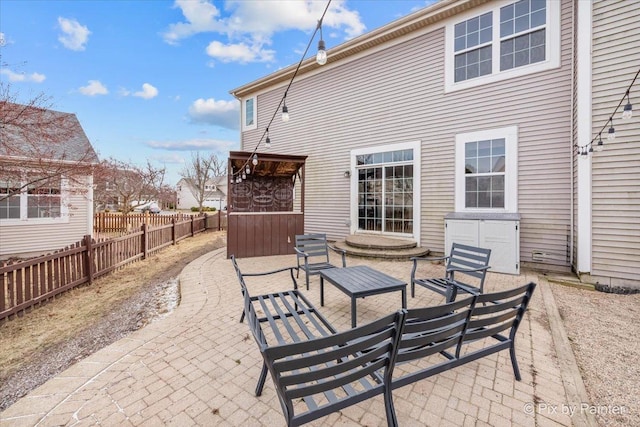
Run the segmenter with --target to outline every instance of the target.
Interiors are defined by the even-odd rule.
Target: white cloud
[[[176,44],[181,39],[189,37],[195,34],[203,32],[222,31],[224,26],[215,19],[219,17],[220,12],[216,7],[207,0],[175,0],[174,8],[180,8],[187,21],[174,24],[170,24],[168,31],[163,34],[164,40],[170,44]]]
[[[118,94],[123,97],[129,96],[131,93],[129,90],[123,87],[120,87],[118,90]]]
[[[252,1],[230,0],[225,3],[224,14],[208,0],[175,0],[175,7],[181,9],[185,21],[169,25],[168,29],[163,35],[165,42],[176,45],[180,40],[199,33],[216,33],[227,40],[222,42],[220,37],[210,43],[206,51],[212,57],[225,62],[269,62],[274,60],[275,52],[266,48],[272,41],[274,33],[295,30],[307,33],[314,30],[326,6],[324,2],[310,0],[300,1],[275,0],[267,1]],[[323,20],[323,28],[329,35],[329,27],[347,39],[353,38],[365,32],[366,28],[362,22],[358,12],[347,8],[344,0],[334,0]]]
[[[184,157],[176,153],[167,153],[169,154],[155,155],[150,157],[158,163],[165,164],[177,164],[181,165],[185,163]]]
[[[46,79],[45,75],[38,73],[24,74],[26,73],[17,73],[5,68],[0,69],[0,74],[6,76],[10,82],[27,82],[42,83]]]
[[[151,141],[147,143],[148,146],[155,149],[162,149],[172,151],[191,151],[210,150],[222,153],[227,152],[231,149],[237,146],[237,142],[212,139],[190,139],[192,140],[178,141]]]
[[[71,50],[80,51],[85,50],[88,37],[91,33],[87,27],[82,25],[77,20],[60,17],[58,19],[58,23],[63,34],[58,37],[58,40],[67,48]]]
[[[216,100],[212,98],[206,99],[199,98],[189,108],[189,116],[194,123],[201,123],[215,125],[234,130],[239,129],[239,103],[235,101]]]
[[[245,43],[231,44],[225,45],[218,41],[213,41],[207,46],[206,51],[208,55],[225,63],[232,62],[244,63],[255,62],[268,62],[273,61],[274,57],[275,51],[271,50],[263,50],[259,45],[249,46]]]
[[[6,39],[5,34],[2,32],[0,32],[0,47],[5,46],[7,42]]]
[[[140,97],[144,99],[150,99],[156,97],[158,94],[158,89],[151,85],[152,84],[144,83],[142,86],[142,91],[140,91],[133,93],[133,96],[138,97]]]
[[[79,92],[83,94],[88,96],[105,95],[109,93],[107,89],[100,81],[94,80],[89,80],[88,85],[83,87],[79,87]]]

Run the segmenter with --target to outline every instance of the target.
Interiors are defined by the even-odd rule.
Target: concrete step
[[[392,260],[408,260],[412,257],[419,256],[425,256],[430,253],[429,249],[419,247],[418,248],[414,241],[412,246],[406,247],[406,241],[405,245],[389,246],[385,246],[380,244],[370,245],[370,247],[362,247],[365,245],[361,244],[358,246],[353,246],[346,241],[348,240],[341,240],[334,243],[335,247],[345,250],[348,255],[365,258],[374,258]],[[386,239],[390,241],[394,239]]]
[[[395,250],[416,248],[417,244],[414,239],[407,239],[393,238],[376,235],[368,235],[356,234],[354,235],[350,235],[345,238],[345,243],[352,247],[364,249]]]

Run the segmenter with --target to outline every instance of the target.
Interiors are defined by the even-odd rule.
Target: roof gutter
[[[328,50],[327,54],[330,62],[334,62],[367,50],[431,25],[491,0],[442,0],[434,4],[346,42]],[[269,87],[288,82],[297,68],[297,64],[293,64],[276,72],[230,91],[233,96],[240,100],[246,96]],[[309,58],[303,62],[298,72],[299,75],[311,72],[322,67],[316,63],[315,58]]]

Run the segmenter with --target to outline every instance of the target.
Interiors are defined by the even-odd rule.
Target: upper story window
[[[515,3],[500,8],[500,70],[502,71],[538,62],[545,61],[546,31],[546,0],[521,0]]]
[[[454,28],[455,39],[454,43],[455,47],[455,82],[461,81],[492,73],[492,67],[491,42],[492,40],[492,11],[484,14],[456,24]]]
[[[251,130],[257,128],[257,102],[255,97],[243,100],[243,105],[242,116],[243,114],[242,122],[243,130]]]
[[[455,174],[456,184],[455,203],[456,211],[517,212],[517,126],[456,135],[456,170]]]
[[[458,90],[560,66],[560,2],[553,0],[521,0],[513,3],[490,2],[486,5],[463,15],[446,25],[445,86],[447,91]]]

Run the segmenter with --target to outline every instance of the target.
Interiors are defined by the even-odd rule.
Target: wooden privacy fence
[[[207,216],[189,216],[182,219],[173,218],[169,224],[152,226],[143,223],[139,230],[122,236],[98,241],[87,235],[84,239],[64,249],[51,254],[27,260],[15,262],[0,262],[0,323],[23,313],[27,310],[48,300],[65,291],[86,283],[90,283],[95,279],[129,263],[145,258],[165,247],[204,231],[207,227]]]
[[[190,220],[194,215],[186,213],[178,213],[170,215],[166,215],[143,213],[132,213],[124,214],[104,212],[94,213],[94,220],[93,225],[95,233],[116,233],[129,232],[140,228],[144,223],[156,227],[158,226],[171,224],[174,220],[179,221]],[[203,214],[207,217],[207,229],[215,228],[220,230],[225,228],[226,220],[226,212],[216,211],[217,212]]]

